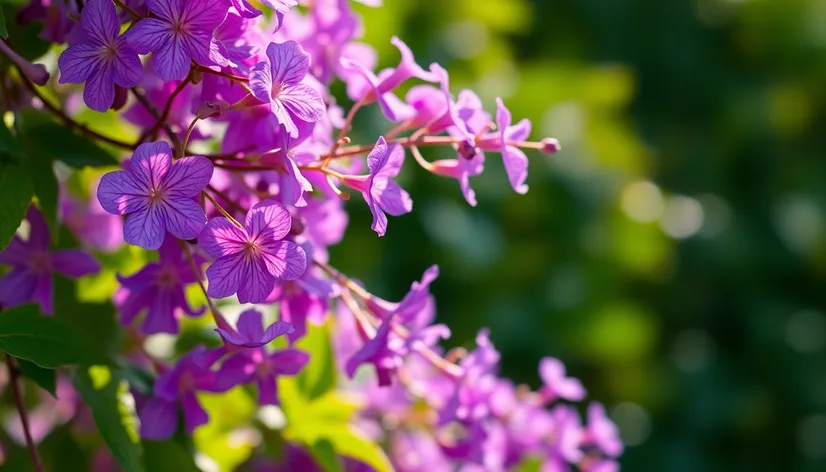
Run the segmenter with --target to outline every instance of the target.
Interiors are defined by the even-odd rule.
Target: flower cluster
[[[578,470],[597,472],[617,471],[622,445],[601,404],[588,405],[584,424],[574,403],[585,399],[585,390],[555,358],[540,361],[541,388],[534,392],[498,376],[499,355],[483,329],[473,351],[445,350],[440,344],[451,332],[435,320],[435,303],[429,288],[439,275],[434,265],[398,303],[382,299],[331,266],[327,249],[341,240],[348,220],[343,204],[352,191],[360,193],[373,218],[371,230],[384,237],[391,219],[413,211],[413,197],[395,181],[407,161],[436,175],[456,179],[467,204],[477,205],[470,179],[484,172],[486,152],[502,163],[514,192],[527,193],[528,159],[525,150],[554,153],[560,146],[553,138],[531,141],[529,120],[514,121],[501,98],[491,114],[472,90],[452,91],[448,72],[438,64],[421,65],[401,38],[391,39],[401,57],[396,67],[375,71],[376,53],[359,39],[362,23],[347,0],[315,0],[299,7],[295,0],[263,0],[256,6],[244,0],[87,0],[83,2],[32,2],[25,10],[27,21],[44,21],[49,42],[66,45],[58,60],[58,84],[82,84],[82,98],[88,108],[101,112],[114,111],[141,131],[134,142],[120,141],[79,125],[69,113],[59,115],[91,140],[103,140],[126,150],[119,168],[92,182],[90,203],[62,192],[63,221],[86,249],[106,254],[124,243],[158,254],[134,273],[117,275],[119,285],[112,298],[120,322],[140,347],[146,335],[181,333],[184,316],[211,314],[214,343],[195,347],[169,364],[142,349],[129,355],[135,364],[155,371],[151,391],[132,389],[143,438],[161,441],[176,434],[180,413],[186,434],[211,421],[200,400],[202,393],[220,394],[240,386],[253,388],[259,405],[281,405],[283,380],[300,374],[316,355],[301,344],[311,329],[331,326],[330,348],[342,377],[335,390],[358,399],[363,406],[348,424],[384,447],[394,469],[402,471],[502,471],[534,460],[546,471]],[[0,254],[0,263],[13,267],[0,281],[0,302],[5,309],[33,301],[51,314],[51,273],[80,277],[100,270],[95,258],[80,250],[50,251],[49,232],[39,210],[30,207],[28,238],[17,237]],[[290,440],[278,460],[257,452],[248,461],[261,470],[315,470],[313,444]],[[367,144],[353,144],[349,136],[357,111],[375,104],[393,129]],[[9,53],[25,81],[46,84],[39,67]],[[438,146],[453,149],[454,158],[428,162],[421,149]],[[352,105],[345,111],[329,91],[340,80]],[[376,464],[342,457],[347,470],[374,470]],[[233,302],[249,305],[235,321],[224,313]],[[78,86],[55,86],[58,94],[78,94]],[[278,308],[278,320],[264,321],[269,306]],[[189,296],[187,288],[198,284],[201,297]]]

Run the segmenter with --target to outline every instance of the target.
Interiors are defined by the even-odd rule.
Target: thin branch
[[[90,137],[123,149],[133,150],[137,147],[133,144],[103,135],[74,120],[57,107],[50,103],[40,92],[25,76],[19,68],[17,68],[19,75],[23,78],[22,82],[42,103],[44,107],[59,118],[68,125],[78,130],[82,133]]]
[[[148,111],[157,121],[155,122],[161,124],[161,126],[169,137],[172,142],[174,149],[178,149],[180,145],[180,140],[178,136],[165,121],[161,114],[157,110],[149,101],[136,87],[132,87],[131,90],[136,98]],[[143,138],[139,141],[143,142]]]
[[[191,80],[191,72],[184,80],[180,82],[174,91],[169,96],[162,112],[156,122],[151,129],[144,133],[144,137],[148,136],[150,140],[155,140],[157,133],[166,122],[169,116],[174,100],[182,91]]]
[[[26,442],[31,458],[33,467],[36,472],[44,472],[43,466],[32,437],[27,414],[25,408],[20,388],[20,372],[15,360],[11,355],[6,354],[6,362],[10,376],[10,380],[17,410],[19,414]]]

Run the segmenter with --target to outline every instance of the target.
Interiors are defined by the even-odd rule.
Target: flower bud
[[[110,108],[116,111],[121,109],[126,104],[128,96],[128,90],[125,88],[115,84],[115,94],[114,98],[113,103]]]
[[[561,150],[561,146],[557,139],[553,138],[546,138],[541,141],[542,146],[540,151],[546,154],[553,154]]]
[[[11,49],[5,41],[0,41],[0,52],[4,53],[20,70],[29,80],[38,85],[41,86],[45,85],[48,81],[50,76],[44,65],[29,62]]]
[[[229,103],[223,100],[216,100],[212,101],[207,101],[200,105],[197,111],[197,118],[200,119],[215,118],[223,116],[228,111],[230,107]]]

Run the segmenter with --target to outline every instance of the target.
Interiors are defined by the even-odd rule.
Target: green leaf
[[[172,439],[164,441],[155,441],[143,440],[144,458],[144,464],[145,470],[153,472],[200,472],[200,470],[195,464],[192,456],[177,440]]]
[[[30,153],[43,154],[44,158],[53,161],[60,161],[74,168],[110,166],[118,166],[118,161],[111,155],[89,138],[76,133],[70,128],[60,124],[44,113],[31,110],[26,110],[21,117],[21,134]]]
[[[109,360],[86,341],[69,325],[59,319],[42,315],[38,306],[33,304],[26,304],[0,313],[0,349],[15,357],[30,361],[43,368],[56,368],[60,366],[76,364],[84,365],[105,364]]]
[[[95,422],[104,440],[117,462],[128,472],[141,472],[145,469],[142,458],[143,450],[138,434],[136,418],[123,401],[123,397],[127,394],[127,384],[117,377],[110,374],[108,378],[98,375],[93,379],[87,371],[79,370],[72,374],[73,384],[83,398],[85,404],[90,407]]]
[[[105,303],[78,303],[76,292],[76,282],[56,275],[54,282],[55,317],[73,328],[81,341],[97,352],[111,356],[117,351],[122,334],[116,323],[115,307],[109,302]],[[61,235],[61,244],[72,237],[65,230]]]
[[[332,443],[326,439],[321,439],[312,445],[309,451],[316,463],[320,466],[327,472],[343,472],[343,469],[339,461]]]
[[[33,187],[26,166],[21,162],[13,162],[8,154],[4,154],[0,151],[0,189],[2,189],[2,204],[0,204],[0,249],[4,249],[14,235],[25,215],[33,194]],[[2,138],[3,131],[8,132],[4,126],[0,126],[0,138]]]
[[[297,347],[311,354],[309,363],[304,367],[298,376],[298,384],[303,397],[310,400],[320,397],[332,389],[337,382],[335,362],[330,335],[330,322],[320,326],[309,325],[307,334],[297,342]]]
[[[19,359],[18,364],[24,376],[35,382],[38,385],[56,398],[56,374],[54,369],[49,369],[43,368],[27,360]]]
[[[373,442],[364,434],[352,426],[339,429],[338,431],[331,431],[331,439],[334,449],[338,454],[356,459],[370,466],[377,472],[392,472],[393,468],[387,456],[381,447],[377,444]]]
[[[0,8],[0,38],[4,39],[8,38],[8,31],[6,27],[6,22],[4,14],[2,8]]]

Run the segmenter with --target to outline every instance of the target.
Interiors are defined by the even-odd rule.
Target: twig
[[[206,287],[204,286],[201,275],[201,271],[196,266],[195,261],[188,243],[184,241],[180,241],[189,262],[191,269],[202,292],[206,299],[210,311],[217,326],[223,329],[233,330],[231,326],[226,320],[215,305],[207,293]]]
[[[33,467],[36,472],[44,472],[43,466],[32,437],[27,414],[25,408],[20,388],[19,376],[20,372],[14,359],[11,355],[6,354],[6,361],[9,371],[13,394],[22,425],[26,443],[31,457]]]
[[[169,116],[174,100],[182,91],[191,80],[191,74],[190,72],[183,81],[181,81],[173,92],[169,96],[162,112],[153,127],[144,134],[144,137],[148,136],[150,140],[154,140],[158,132],[165,123]]]
[[[22,82],[35,96],[39,98],[45,108],[58,117],[66,124],[78,130],[82,133],[90,137],[127,150],[133,150],[137,147],[133,144],[103,135],[90,129],[85,125],[79,123],[67,115],[57,107],[51,104],[40,92],[25,76],[21,70],[17,68],[19,75],[23,78]]]
[[[157,110],[141,92],[135,87],[130,89],[133,93],[138,101],[144,106],[153,117],[157,120],[156,123],[161,123],[161,126],[169,137],[172,142],[174,149],[178,150],[180,146],[180,140],[177,135],[165,121],[161,114]],[[143,138],[139,141],[142,142]]]

